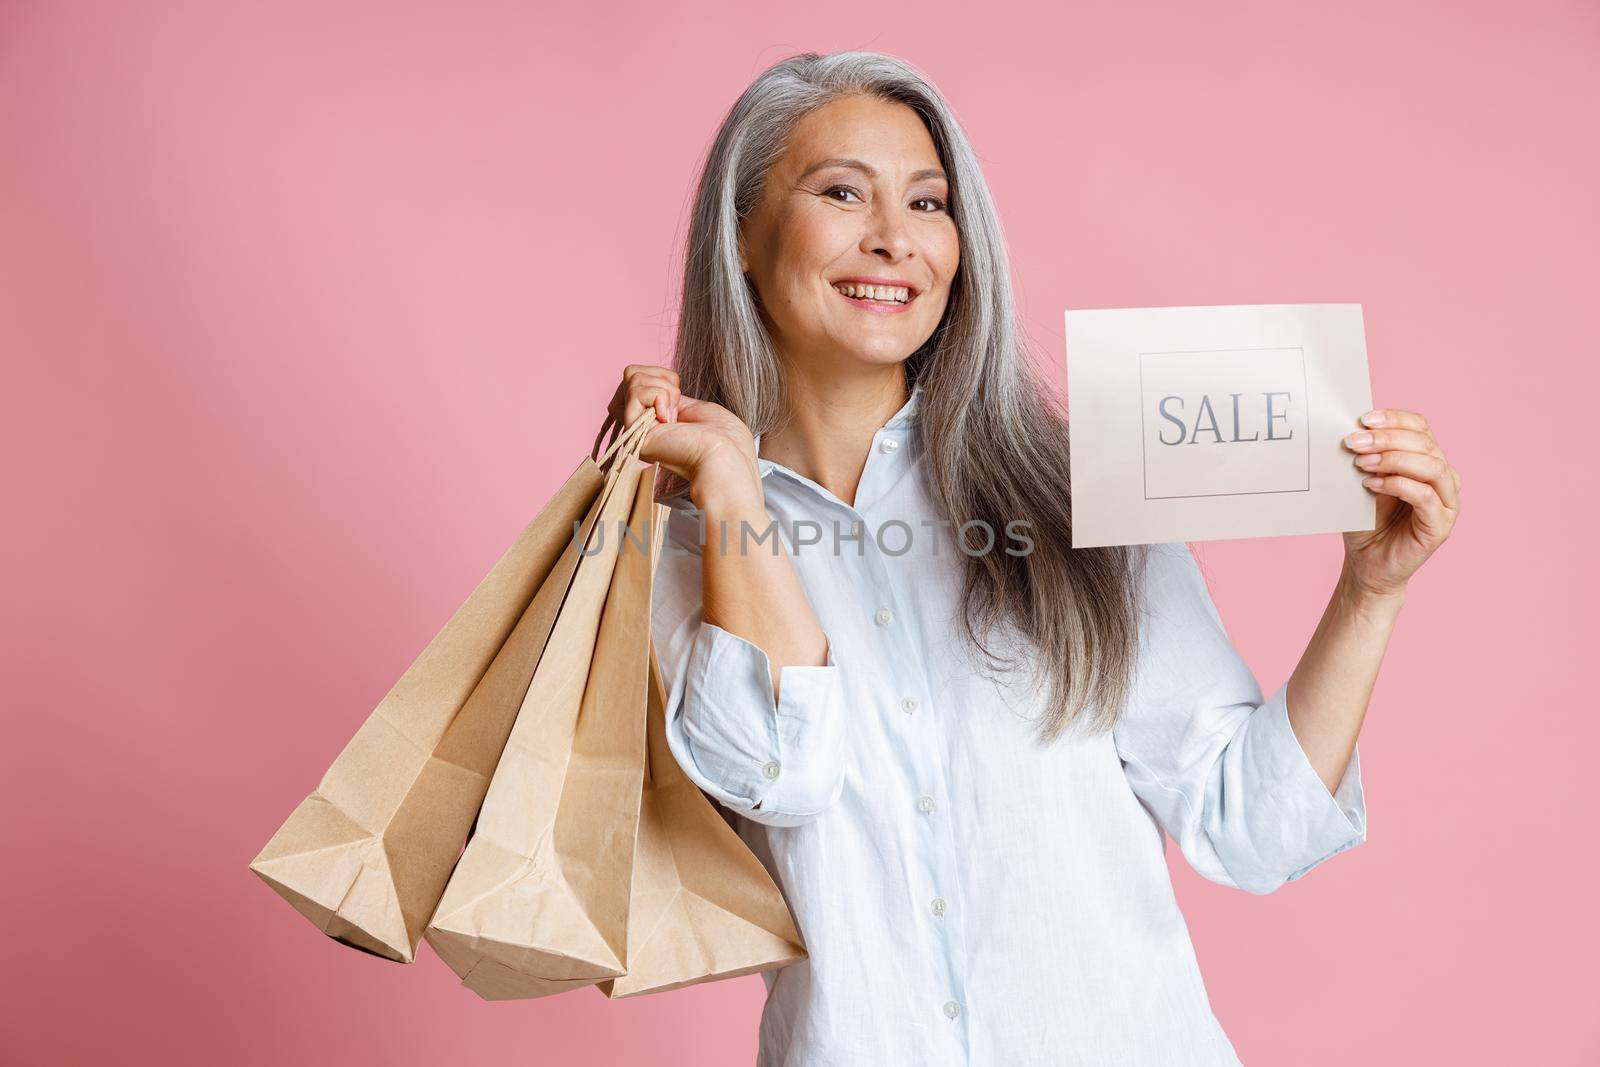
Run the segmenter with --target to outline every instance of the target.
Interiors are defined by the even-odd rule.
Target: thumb
[[[685,479],[691,479],[697,451],[695,447],[696,432],[683,422],[659,422],[646,430],[638,458],[645,463],[656,463]]]

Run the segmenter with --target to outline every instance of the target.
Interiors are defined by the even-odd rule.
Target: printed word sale
[[[1288,391],[1262,392],[1263,402],[1260,406],[1267,437],[1261,437],[1261,422],[1250,420],[1255,431],[1250,437],[1241,436],[1241,393],[1230,393],[1232,437],[1224,437],[1210,396],[1203,393],[1191,424],[1186,423],[1183,416],[1185,405],[1184,397],[1174,395],[1162,397],[1158,404],[1158,413],[1162,419],[1176,427],[1176,438],[1168,439],[1169,428],[1163,427],[1157,438],[1161,445],[1200,444],[1204,433],[1204,443],[1226,443],[1289,440],[1293,438],[1293,431],[1280,435],[1274,435],[1275,420],[1283,421],[1288,419],[1287,410],[1276,410],[1274,398],[1291,398]],[[1289,399],[1277,402],[1282,408],[1288,409]]]

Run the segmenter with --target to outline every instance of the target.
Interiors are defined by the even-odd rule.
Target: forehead
[[[905,104],[866,96],[852,96],[838,99],[806,115],[792,130],[779,166],[792,175],[798,175],[818,161],[834,157],[857,158],[887,175],[942,166],[932,138],[918,113]]]

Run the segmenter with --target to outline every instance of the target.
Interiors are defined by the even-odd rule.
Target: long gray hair
[[[687,241],[675,359],[683,394],[727,407],[758,435],[783,424],[787,413],[781,367],[740,264],[740,222],[759,205],[765,178],[801,117],[845,95],[864,94],[907,105],[922,117],[949,178],[949,205],[960,236],[960,262],[944,317],[927,342],[904,363],[909,386],[921,385],[917,421],[930,493],[956,527],[980,519],[991,532],[1023,519],[1035,546],[1027,555],[984,550],[983,526],[968,530],[961,600],[966,639],[992,669],[1022,670],[1031,683],[1050,686],[1036,736],[1048,744],[1076,721],[1100,731],[1112,726],[1130,692],[1138,638],[1138,582],[1144,554],[1127,547],[1071,549],[1071,498],[1068,431],[1064,411],[1030,363],[1016,316],[1002,227],[969,141],[947,104],[926,78],[902,60],[872,51],[797,54],[770,67],[751,83],[725,117],[702,167]],[[1002,655],[993,641],[1002,628],[1024,636],[1020,654]],[[668,478],[661,496],[683,492],[682,479]]]

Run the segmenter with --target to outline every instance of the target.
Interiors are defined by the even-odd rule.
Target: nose
[[[862,251],[872,255],[885,257],[891,262],[898,262],[914,253],[913,243],[906,222],[904,209],[897,205],[890,204],[879,208],[870,215],[859,246]]]

